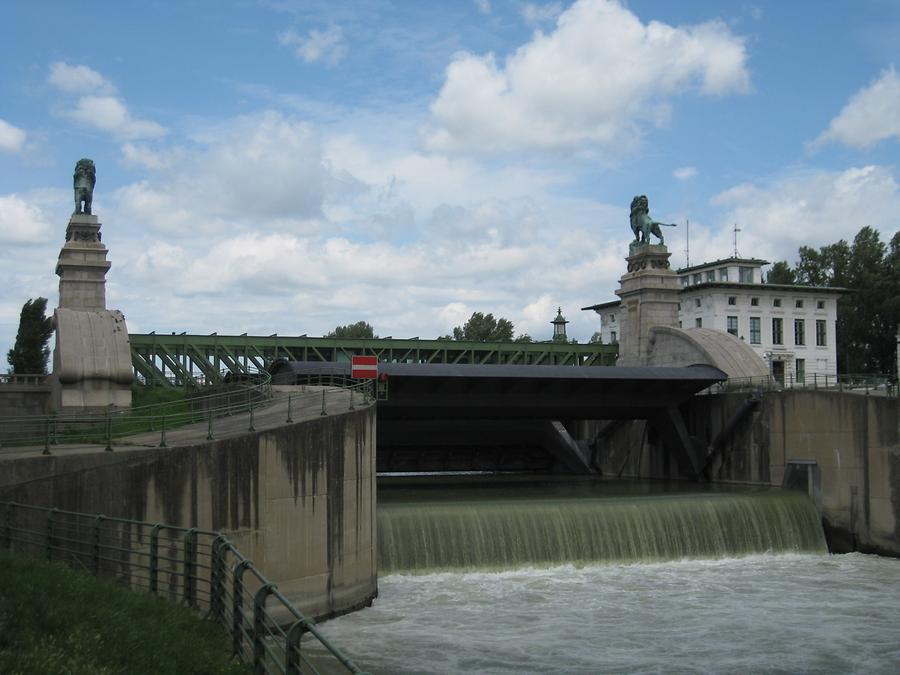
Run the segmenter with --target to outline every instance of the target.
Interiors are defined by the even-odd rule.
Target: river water
[[[370,673],[900,673],[900,560],[858,554],[829,556],[814,507],[805,496],[777,491],[588,482],[470,483],[378,486],[379,596],[371,608],[325,623],[322,631]]]
[[[379,580],[380,596],[371,608],[322,624],[325,633],[370,673],[900,673],[900,561],[859,554],[839,555],[784,554],[713,560],[687,560],[663,563],[524,569],[493,573],[442,573],[426,575],[390,575]]]

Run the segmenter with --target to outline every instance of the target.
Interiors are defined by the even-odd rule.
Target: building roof
[[[604,309],[616,307],[620,304],[621,300],[616,300],[603,303],[601,303],[586,307],[581,308],[582,311],[599,311]]]
[[[761,266],[770,264],[770,262],[763,259],[730,257],[731,258],[721,259],[709,262],[705,262],[700,264],[676,270],[677,274],[689,273],[715,266],[720,266],[724,264],[749,265]]]

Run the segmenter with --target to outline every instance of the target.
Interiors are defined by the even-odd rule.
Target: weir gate
[[[645,367],[639,368],[494,365],[485,366],[443,364],[379,363],[379,372],[388,395],[377,406],[377,472],[506,471],[530,471],[588,474],[596,472],[590,439],[575,439],[570,432],[575,420],[647,420],[685,476],[698,476],[700,472],[693,442],[678,407],[693,395],[726,378],[725,372],[706,364],[681,368]],[[301,384],[327,373],[349,374],[350,364],[278,361],[269,368],[275,384]]]

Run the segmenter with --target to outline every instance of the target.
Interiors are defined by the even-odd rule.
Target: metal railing
[[[45,374],[26,374],[0,373],[0,385],[25,385],[29,386],[44,385],[47,377]]]
[[[359,668],[320,633],[315,622],[302,614],[225,535],[217,532],[19,504],[14,502],[0,502],[0,544],[12,551],[64,562],[98,576],[112,579],[134,590],[146,592],[193,608],[220,625],[227,632],[233,654],[253,667],[255,673],[294,675],[310,673],[362,673]]]
[[[321,404],[320,415],[335,411],[334,395],[349,390],[349,410],[374,399],[374,386],[372,380],[357,380],[340,373],[321,373],[304,381],[307,385],[321,387],[321,391],[308,391],[301,387],[301,392],[274,392],[269,374],[264,372],[233,378],[225,384],[207,388],[212,393],[194,394],[177,401],[91,414],[62,414],[20,417],[0,417],[0,451],[24,447],[43,447],[43,454],[52,454],[53,447],[59,445],[99,445],[112,452],[114,442],[143,434],[154,434],[153,445],[168,447],[167,434],[193,424],[205,424],[206,440],[214,440],[227,421],[242,413],[247,415],[247,426],[240,429],[255,432],[258,416],[277,403],[287,403],[286,423],[293,423],[293,414],[302,408]],[[229,429],[236,430],[232,422]]]
[[[792,372],[781,377],[771,375],[745,378],[731,378],[710,387],[701,393],[713,394],[749,390],[776,391],[799,389],[824,390],[858,393],[894,397],[898,397],[898,383],[892,376],[868,374],[809,374],[798,378]]]

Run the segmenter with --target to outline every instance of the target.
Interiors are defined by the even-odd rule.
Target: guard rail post
[[[292,396],[289,392],[288,397],[288,408],[287,415],[286,424],[289,424],[293,423],[292,414]]]
[[[326,408],[326,390],[323,386],[322,393],[322,404],[320,416],[325,416],[327,415]]]
[[[254,419],[254,411],[252,393],[248,388],[249,421],[248,432],[255,432]]]
[[[12,528],[14,517],[15,504],[11,502],[7,504],[7,506],[5,519],[4,538],[7,549],[11,550],[13,541],[12,536]]]
[[[250,564],[250,560],[243,560],[235,566],[233,574],[232,601],[232,644],[233,654],[242,659],[243,617],[243,574]]]
[[[155,595],[158,591],[159,552],[159,533],[162,528],[161,524],[157,523],[151,529],[149,551],[149,592]]]
[[[224,557],[223,550],[227,542],[225,535],[218,535],[213,540],[211,544],[210,600],[210,608],[207,616],[220,623],[224,623]]]
[[[53,515],[57,512],[58,508],[54,508],[49,511],[47,516],[46,537],[46,555],[48,561],[52,560],[52,547],[53,525]]]
[[[92,564],[94,575],[99,577],[100,569],[100,527],[103,520],[104,520],[104,516],[102,514],[95,517],[92,532]]]
[[[185,533],[183,539],[183,571],[184,575],[183,594],[183,599],[190,608],[196,606],[196,599],[195,576],[196,572],[195,565],[195,549],[197,532],[195,528],[190,528]]]
[[[44,423],[44,447],[42,453],[44,455],[49,455],[51,454],[49,446],[50,444],[50,427],[49,418],[45,418]]]
[[[106,445],[104,449],[106,451],[111,452],[112,450],[111,442],[112,438],[112,423],[111,416],[109,410],[106,413],[105,425],[106,437]]]
[[[253,626],[253,662],[254,672],[259,675],[263,675],[266,671],[265,664],[265,648],[264,639],[266,630],[265,625],[265,619],[266,601],[273,588],[273,584],[267,583],[260,587],[254,595]]]
[[[285,643],[285,665],[284,669],[285,675],[301,675],[301,638],[305,630],[305,622],[302,620],[297,620],[287,631]]]

